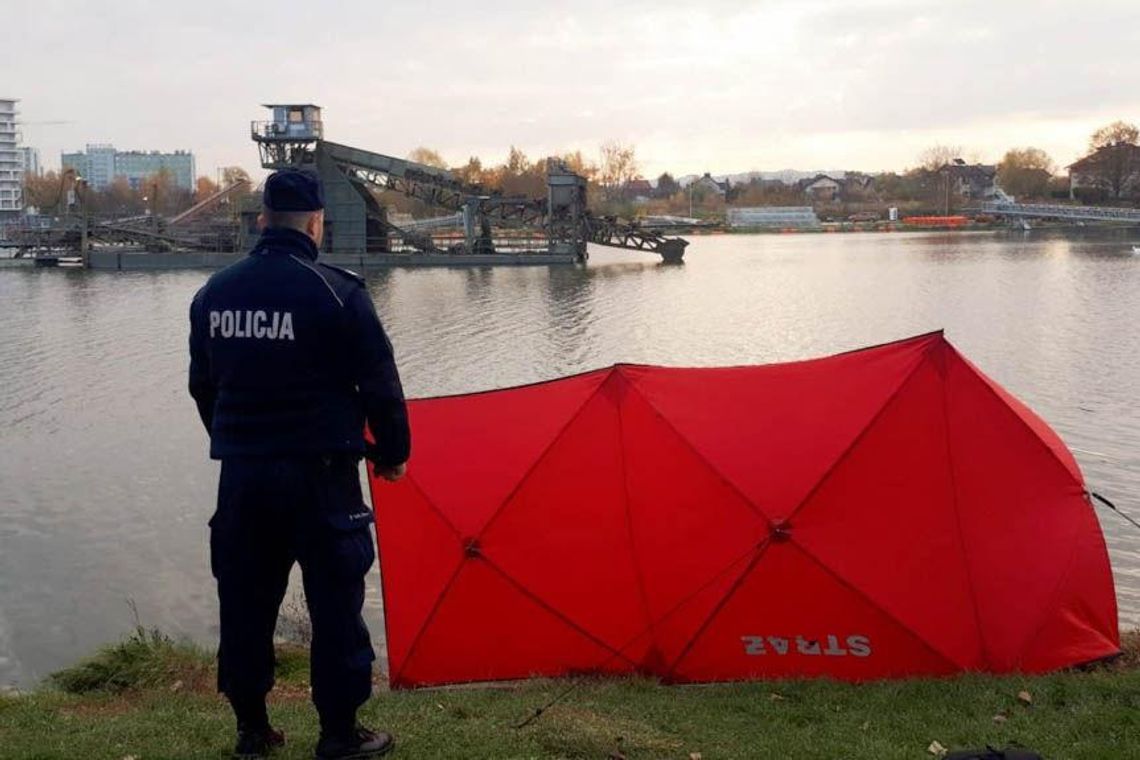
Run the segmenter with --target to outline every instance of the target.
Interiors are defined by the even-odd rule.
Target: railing
[[[319,119],[299,122],[267,121],[251,121],[251,136],[254,140],[263,141],[280,141],[284,142],[308,140],[317,140],[323,138],[323,124]]]
[[[368,242],[368,250],[378,250],[387,245],[388,252],[405,254],[448,253],[455,255],[466,255],[482,253],[517,254],[528,254],[543,255],[549,253],[550,241],[546,236],[527,234],[514,236],[510,235],[496,235],[489,239],[481,241],[482,245],[490,244],[486,250],[481,250],[478,245],[475,251],[468,249],[464,235],[431,235],[432,250],[424,250],[398,238],[369,237]]]
[[[1010,216],[1106,221],[1140,222],[1140,209],[1108,207],[1074,206],[1055,204],[1023,204],[996,202],[982,203],[982,212]]]
[[[393,225],[405,231],[414,232],[420,232],[428,230],[451,228],[462,228],[464,222],[462,213],[456,213],[447,216],[423,219],[415,219],[406,221],[392,222]]]

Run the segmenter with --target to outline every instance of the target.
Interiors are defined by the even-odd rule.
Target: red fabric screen
[[[693,369],[622,365],[533,386],[410,402],[415,448],[407,477],[396,485],[372,479],[380,549],[391,684],[397,687],[581,673],[647,673],[678,682],[823,675],[849,680],[982,671],[1042,671],[1089,661],[1118,652],[1115,594],[1104,542],[1074,458],[1046,424],[984,376],[937,333],[818,360],[763,366]]]

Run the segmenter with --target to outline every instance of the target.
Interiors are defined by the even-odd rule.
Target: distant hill
[[[819,174],[825,174],[836,179],[843,179],[847,171],[841,170],[829,170],[825,169],[808,171],[789,169],[775,171],[754,171],[732,174],[722,174],[712,175],[714,179],[721,181],[728,180],[732,185],[745,184],[754,179],[773,180],[780,180],[786,184],[793,185],[801,179],[812,178]],[[677,181],[683,187],[700,178],[703,175],[690,174],[679,177]]]

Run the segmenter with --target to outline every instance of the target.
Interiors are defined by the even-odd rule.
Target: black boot
[[[239,726],[237,742],[232,757],[236,760],[255,760],[268,757],[272,750],[285,745],[285,734],[268,726],[261,728],[251,728]]]
[[[369,760],[386,754],[394,748],[394,738],[386,732],[375,732],[358,725],[353,731],[345,735],[322,734],[316,748],[316,760]]]

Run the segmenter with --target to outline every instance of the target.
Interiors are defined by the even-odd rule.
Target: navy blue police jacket
[[[307,235],[284,227],[266,229],[249,256],[213,275],[194,297],[190,311],[190,353],[189,388],[211,440],[211,458],[304,454],[363,453],[365,420],[377,445],[367,455],[380,465],[396,465],[409,459],[410,435],[403,392],[389,341],[362,280],[349,271],[317,262],[318,248]]]

